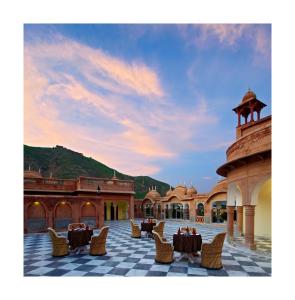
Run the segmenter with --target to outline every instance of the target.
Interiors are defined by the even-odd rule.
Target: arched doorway
[[[252,193],[251,202],[252,205],[255,205],[254,228],[254,235],[260,237],[271,238],[271,200],[272,202],[271,193],[271,178],[262,181],[258,183]]]
[[[30,204],[27,209],[27,226],[28,232],[38,232],[47,230],[46,213],[44,206],[38,201],[35,201]]]
[[[152,217],[153,217],[153,204],[149,199],[145,199],[147,200],[144,200],[143,206],[144,216],[145,218]]]
[[[172,218],[175,219],[183,219],[183,205],[179,203],[175,203],[173,204],[172,205]]]
[[[227,220],[227,216],[226,201],[215,201],[213,202],[212,203],[212,223],[222,223]]]
[[[92,227],[96,227],[96,209],[94,204],[90,202],[85,202],[81,209],[81,216],[80,220],[81,222],[86,224]]]
[[[59,203],[58,203],[55,208],[55,228],[59,230],[63,230],[67,229],[68,224],[72,223],[72,211],[71,206],[67,203],[63,201]]]

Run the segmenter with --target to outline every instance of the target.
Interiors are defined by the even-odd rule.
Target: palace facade
[[[119,180],[115,177],[110,179],[106,179],[87,177],[80,177],[77,179],[67,179],[43,178],[38,172],[32,171],[24,171],[24,233],[47,231],[48,226],[58,230],[62,230],[66,229],[69,223],[84,222],[91,226],[101,228],[106,220],[123,220],[133,218],[134,196],[134,181]]]
[[[234,211],[237,211],[237,227],[239,236],[244,236],[246,245],[251,249],[255,249],[255,236],[271,238],[271,115],[260,119],[260,112],[266,105],[256,98],[256,94],[250,89],[245,95],[239,105],[232,110],[238,115],[238,124],[236,128],[236,141],[226,150],[227,162],[216,170],[218,174],[227,178],[228,187],[227,198],[227,236],[229,240],[234,240]],[[242,116],[244,119],[244,125],[241,121]],[[250,115],[250,120],[247,119]]]
[[[188,187],[184,185],[178,185],[172,191],[171,187],[163,198],[155,188],[151,188],[142,200],[135,200],[134,209],[135,217],[141,218],[152,217],[159,219],[181,219],[193,221],[200,223],[210,223],[226,221],[227,217],[226,202],[227,204],[227,180],[225,179],[217,183],[209,193],[201,194],[197,192],[196,188],[192,186]]]

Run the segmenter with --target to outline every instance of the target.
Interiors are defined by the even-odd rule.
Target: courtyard
[[[272,269],[271,264],[271,241],[263,238],[256,239],[257,246],[257,250],[250,250],[243,246],[241,238],[236,239],[233,243],[229,244],[225,239],[222,256],[223,269],[217,270],[210,270],[200,267],[200,256],[196,257],[193,263],[184,258],[176,262],[181,253],[174,252],[175,261],[170,264],[162,264],[155,262],[155,242],[153,239],[146,237],[143,231],[141,239],[131,238],[131,227],[129,219],[123,221],[108,221],[104,224],[110,227],[106,244],[107,254],[102,256],[91,256],[87,252],[79,254],[73,254],[63,257],[51,257],[51,242],[48,233],[25,234],[24,239],[24,276],[232,276],[271,276]],[[164,230],[164,235],[168,241],[172,243],[173,234],[176,233],[178,228],[182,226],[191,226],[197,228],[197,232],[201,234],[203,243],[211,242],[214,236],[221,232],[226,232],[226,224],[197,224],[189,221],[177,220],[166,220]],[[67,237],[67,232],[60,232],[59,235]],[[138,225],[141,220],[137,219],[135,221]],[[98,229],[93,232],[97,235]]]

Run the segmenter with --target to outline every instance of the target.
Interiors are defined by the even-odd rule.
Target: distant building
[[[178,185],[172,191],[171,187],[162,198],[155,188],[151,188],[142,200],[135,199],[134,210],[135,217],[144,218],[151,216],[158,219],[179,219],[195,221],[201,223],[210,223],[226,221],[227,183],[225,179],[216,184],[213,188],[210,193],[202,194],[198,193],[195,187],[192,186],[188,187],[184,185]]]
[[[240,236],[244,236],[246,245],[251,249],[255,249],[255,236],[259,236],[271,238],[271,115],[260,119],[260,112],[266,105],[258,99],[253,91],[249,90],[243,98],[241,103],[234,109],[238,116],[238,124],[236,128],[236,141],[226,150],[227,162],[216,170],[218,174],[227,178],[228,187],[227,198],[227,235],[229,240],[234,240],[234,212],[236,209],[237,217],[237,228]],[[242,116],[244,119],[244,125],[241,121]],[[250,115],[250,120],[247,119]]]
[[[66,230],[68,223],[83,222],[93,227],[102,227],[105,220],[125,220],[133,217],[134,207],[134,181],[118,180],[115,176],[111,179],[107,179],[87,177],[80,177],[77,179],[67,179],[43,178],[39,172],[29,170],[24,172],[24,233],[46,231],[49,226],[58,230]]]

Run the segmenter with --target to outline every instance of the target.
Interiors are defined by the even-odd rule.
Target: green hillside
[[[54,148],[34,147],[24,145],[24,170],[28,170],[30,164],[31,170],[40,170],[44,177],[50,177],[51,171],[53,176],[52,177],[65,179],[76,178],[80,176],[85,176],[105,178],[110,178],[114,175],[114,170],[103,164],[89,157],[86,157],[82,154],[60,146],[52,147]],[[163,182],[159,181],[147,176],[140,176],[134,177],[121,173],[116,170],[116,175],[118,179],[135,180],[135,197],[138,199],[142,199],[151,186],[156,186],[159,193],[163,196],[169,188],[169,185]]]

